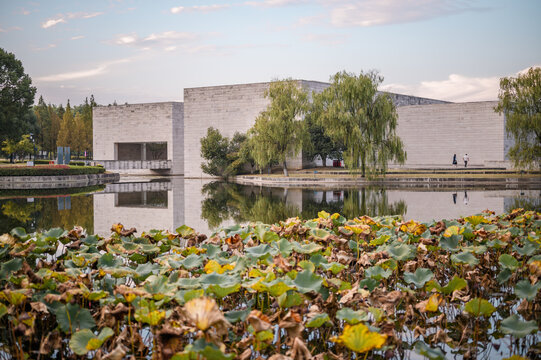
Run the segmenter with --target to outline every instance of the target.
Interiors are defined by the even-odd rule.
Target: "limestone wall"
[[[470,166],[484,166],[486,162],[499,163],[504,161],[504,117],[494,112],[495,102],[472,102],[470,103],[458,103],[406,106],[398,107],[397,111],[399,116],[397,133],[401,138],[407,152],[407,160],[406,165],[411,167],[430,166],[451,166],[453,154],[457,154],[458,165],[463,166],[462,156],[466,153],[470,156]]]
[[[93,148],[95,160],[116,160],[115,143],[163,142],[167,142],[167,160],[173,160],[170,174],[182,174],[184,169],[182,152],[183,146],[183,104],[176,102],[165,102],[161,103],[133,104],[110,106],[98,106],[93,109]]]

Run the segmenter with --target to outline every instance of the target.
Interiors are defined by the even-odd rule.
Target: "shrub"
[[[0,176],[50,176],[73,175],[78,175],[95,174],[104,173],[105,171],[104,167],[90,166],[81,166],[55,165],[50,165],[46,166],[24,167],[0,167]]]

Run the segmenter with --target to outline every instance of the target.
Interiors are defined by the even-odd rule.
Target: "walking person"
[[[463,156],[464,166],[466,168],[469,161],[469,157],[467,153]]]
[[[456,166],[455,167],[456,169],[457,165],[457,158],[455,153],[453,156],[452,165]]]

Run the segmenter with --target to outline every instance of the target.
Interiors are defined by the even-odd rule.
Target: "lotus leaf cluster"
[[[322,212],[313,220],[288,219],[271,225],[254,223],[223,228],[208,237],[185,225],[173,232],[153,230],[138,236],[135,229],[115,224],[108,238],[88,234],[80,227],[69,230],[57,229],[29,234],[19,227],[0,237],[0,357],[12,359],[188,359],[317,359],[490,358],[541,358],[541,294],[541,214],[521,209],[499,215],[487,211],[464,218],[420,223],[413,221],[403,222],[400,216],[345,218],[341,215]]]

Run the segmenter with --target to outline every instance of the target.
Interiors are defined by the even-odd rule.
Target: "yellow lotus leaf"
[[[431,295],[429,299],[422,301],[415,305],[415,308],[424,313],[425,312],[433,312],[437,311],[439,306],[443,299],[439,295],[435,293],[435,294]]]
[[[234,269],[235,265],[235,263],[231,264],[227,264],[223,266],[220,265],[217,261],[213,260],[209,260],[205,266],[204,269],[207,274],[209,274],[215,272],[219,274],[223,274],[225,271]]]
[[[464,229],[457,226],[449,226],[445,231],[443,235],[445,237],[450,237],[453,235],[458,235],[463,233],[464,231]]]
[[[400,231],[407,233],[409,233],[417,236],[420,235],[426,231],[426,225],[411,220],[402,224],[400,227]]]
[[[188,319],[199,329],[203,331],[214,325],[226,326],[224,327],[230,326],[229,322],[225,318],[219,309],[214,299],[206,297],[202,297],[189,300],[184,307],[184,312]]]
[[[111,230],[112,231],[118,234],[120,234],[120,233],[124,228],[122,224],[118,223],[114,224],[113,223]]]
[[[349,349],[361,353],[369,351],[373,349],[378,349],[382,347],[387,339],[387,335],[382,335],[376,332],[369,331],[368,327],[361,323],[351,326],[346,324],[343,332],[339,337],[331,338],[332,341],[346,346]]]
[[[536,261],[532,261],[528,266],[530,273],[535,276],[541,276],[541,260],[534,260]]]
[[[360,217],[355,219],[354,221],[359,223],[363,223],[369,225],[377,225],[377,223],[370,217],[366,215],[364,215]]]
[[[363,224],[359,224],[357,225],[349,225],[345,226],[346,229],[352,231],[356,234],[370,234],[371,231],[371,227],[368,225]]]

